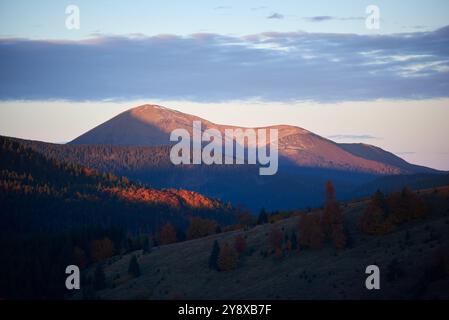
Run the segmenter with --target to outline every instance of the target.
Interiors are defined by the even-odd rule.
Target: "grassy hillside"
[[[368,235],[360,232],[359,219],[371,201],[364,200],[343,205],[345,224],[348,236],[347,248],[338,251],[328,242],[320,249],[300,248],[296,250],[284,250],[282,256],[277,256],[270,246],[270,233],[277,227],[285,236],[294,231],[298,234],[298,223],[301,218],[293,212],[288,218],[269,223],[199,239],[153,248],[151,253],[134,252],[109,259],[104,265],[108,288],[96,292],[98,298],[107,299],[313,299],[406,299],[449,298],[449,187],[419,191],[427,209],[425,217],[398,224],[392,231],[381,235]],[[227,243],[233,244],[237,236],[242,236],[246,241],[246,250],[238,260],[236,268],[230,271],[218,271],[208,268],[208,262],[215,239],[222,248]],[[381,272],[381,290],[368,291],[365,287],[365,268],[372,264],[379,265]],[[135,254],[142,272],[138,278],[128,274],[128,264]],[[320,214],[320,209],[309,214]],[[92,275],[93,269],[87,271]]]

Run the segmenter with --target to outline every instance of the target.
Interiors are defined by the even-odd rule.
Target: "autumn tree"
[[[335,189],[332,182],[328,181],[325,188],[325,198],[324,211],[321,218],[322,228],[325,237],[332,238],[333,231],[334,225],[343,223],[343,214],[339,203],[336,199],[335,193]]]
[[[217,229],[217,223],[213,220],[197,217],[193,217],[187,230],[187,239],[194,239],[204,237],[215,233]]]
[[[332,238],[336,249],[341,250],[345,248],[347,244],[347,238],[342,224],[335,224],[337,225],[333,225],[332,234]]]
[[[220,252],[220,248],[217,240],[215,240],[213,246],[209,259],[209,268],[215,270],[219,270],[218,261],[219,256]]]
[[[177,239],[176,236],[176,231],[174,227],[170,223],[166,223],[162,228],[160,232],[160,243],[163,245],[174,243],[175,243]]]
[[[281,249],[282,245],[282,233],[280,229],[275,225],[273,225],[270,230],[269,237],[269,242],[271,246],[274,250],[279,249],[277,248]]]
[[[128,268],[128,274],[134,277],[139,277],[141,273],[139,264],[136,256],[134,255],[133,255],[130,261]]]
[[[324,237],[320,216],[317,214],[308,214],[302,213],[299,224],[299,241],[300,245],[304,247],[308,247],[313,249],[317,249],[321,248],[323,243]]]
[[[325,188],[325,198],[326,202],[331,202],[336,200],[335,191],[335,189],[333,185],[332,181],[328,180],[326,183]]]
[[[245,252],[246,248],[246,241],[243,236],[239,235],[235,237],[234,243],[234,247],[238,254],[241,255]]]
[[[87,264],[88,263],[86,255],[84,250],[77,246],[75,246],[73,252],[73,256],[74,264],[78,266],[80,269],[84,268]]]
[[[234,248],[228,244],[225,244],[220,250],[219,256],[218,259],[218,265],[220,270],[223,271],[229,271],[235,269],[236,265],[237,265],[238,255]]]
[[[367,234],[378,235],[389,233],[394,229],[395,224],[399,224],[410,219],[415,216],[422,216],[424,208],[422,203],[419,198],[414,196],[415,195],[407,190],[409,189],[405,189],[401,192],[392,194],[387,197],[386,198],[380,190],[376,191],[372,196],[369,203],[360,218],[359,223],[361,231]]]
[[[374,235],[384,234],[391,231],[393,227],[389,221],[385,219],[384,212],[382,209],[372,204],[369,204],[362,214],[359,221],[360,228],[363,233]]]
[[[114,253],[114,246],[112,242],[109,238],[106,237],[100,240],[95,240],[91,242],[90,250],[90,254],[92,259],[92,261],[97,262],[101,261],[112,256]]]
[[[246,228],[252,225],[253,223],[253,218],[251,214],[249,212],[245,211],[244,212],[240,212],[237,217],[240,225],[245,228]]]
[[[397,192],[390,195],[387,199],[389,210],[389,217],[394,224],[400,224],[407,221],[423,217],[426,212],[424,203],[421,197],[408,188],[403,188],[402,192]]]
[[[325,199],[324,210],[321,218],[322,232],[324,237],[331,240],[334,244],[337,249],[343,249],[346,247],[347,239],[345,232],[345,229],[343,225],[344,221],[343,212],[339,203],[336,198],[335,189],[332,182],[328,181],[325,187]]]

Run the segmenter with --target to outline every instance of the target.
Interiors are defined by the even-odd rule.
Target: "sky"
[[[361,142],[377,145],[415,163],[449,171],[449,127],[445,124],[449,116],[449,0],[420,1],[231,1],[50,1],[0,0],[0,134],[59,143],[69,141],[120,112],[144,103],[156,103],[203,117],[214,122],[248,126],[283,124],[297,125],[338,142]],[[79,29],[67,29],[67,5],[76,5],[79,10]],[[369,28],[365,22],[372,12],[365,11],[370,4],[379,8],[379,28]]]

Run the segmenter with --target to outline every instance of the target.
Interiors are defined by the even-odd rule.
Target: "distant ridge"
[[[285,125],[269,126],[279,130],[279,153],[284,165],[354,171],[385,175],[424,173],[437,173],[437,170],[411,164],[397,156],[380,148],[364,144],[340,144],[322,137],[300,127]],[[123,112],[73,140],[68,144],[75,145],[87,144],[93,145],[134,146],[159,146],[170,145],[169,135],[172,130],[182,127],[191,133],[193,121],[201,121],[203,130],[211,128],[217,129],[223,133],[226,128],[237,128],[237,127],[218,124],[213,123],[207,120],[157,105],[146,104]]]

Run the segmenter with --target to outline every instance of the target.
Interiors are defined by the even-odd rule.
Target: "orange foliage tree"
[[[421,197],[408,188],[404,188],[401,192],[397,192],[392,194],[387,198],[387,202],[389,209],[390,217],[393,223],[398,224],[411,220],[423,217],[426,212],[424,203]]]
[[[324,238],[320,216],[316,213],[312,214],[307,214],[303,213],[300,218],[299,227],[299,241],[300,245],[314,249],[318,249],[322,247],[323,242]]]
[[[108,239],[107,237],[100,240],[95,240],[91,242],[90,249],[90,254],[93,262],[98,262],[110,257],[114,254],[114,246],[112,242],[109,238]]]
[[[166,223],[162,228],[160,232],[160,243],[164,245],[174,243],[177,241],[176,232],[175,228],[169,223]]]
[[[247,227],[253,224],[254,222],[254,220],[252,216],[249,212],[245,211],[244,212],[240,212],[238,215],[238,219],[239,223],[242,227]]]
[[[243,236],[239,235],[235,237],[234,243],[234,247],[238,254],[240,255],[244,253],[246,249],[246,241]]]
[[[380,234],[384,234],[389,232],[392,230],[393,226],[389,220],[385,219],[385,212],[379,207],[371,203],[365,210],[361,216],[359,222],[360,227],[361,231],[367,234],[373,234],[371,235]]]
[[[209,219],[197,217],[193,217],[187,230],[187,238],[190,239],[194,239],[207,236],[215,233],[217,229],[217,222],[214,221]]]
[[[335,241],[334,236],[342,231],[344,234],[343,221],[343,213],[339,203],[336,199],[335,194],[335,189],[332,182],[328,181],[326,184],[325,191],[326,196],[325,198],[324,211],[321,218],[322,230],[325,237],[330,238]]]
[[[86,255],[84,251],[80,247],[76,246],[75,245],[73,252],[73,256],[74,264],[78,266],[80,268],[84,268],[87,264],[88,263]]]
[[[233,247],[228,244],[225,244],[220,250],[220,252],[218,258],[218,265],[220,270],[223,271],[229,271],[235,269],[238,259],[238,255],[236,251]]]
[[[282,245],[282,233],[278,227],[274,225],[271,228],[269,235],[269,240],[270,244],[274,250],[281,249]]]
[[[373,195],[369,204],[362,215],[359,221],[360,227],[362,232],[375,235],[384,234],[392,231],[394,226],[415,219],[424,217],[426,213],[426,210],[424,202],[421,197],[407,188],[405,188],[400,192],[391,193],[386,199],[380,191],[378,191]]]
[[[332,238],[336,249],[341,250],[345,248],[347,243],[347,238],[342,224],[335,224],[337,225],[333,225],[332,234]]]

